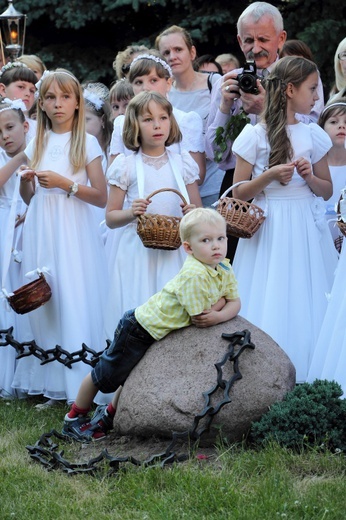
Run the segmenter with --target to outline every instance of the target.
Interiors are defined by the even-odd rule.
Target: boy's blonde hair
[[[85,167],[86,163],[86,140],[85,117],[85,106],[82,89],[80,84],[73,74],[64,69],[57,69],[48,74],[42,81],[39,91],[39,101],[37,107],[37,121],[36,144],[33,158],[31,166],[34,170],[38,166],[46,144],[47,131],[52,128],[52,124],[46,113],[42,109],[40,104],[43,100],[52,83],[55,81],[60,89],[64,92],[69,94],[73,93],[76,97],[78,107],[75,111],[71,131],[71,141],[69,156],[74,173]]]
[[[152,101],[161,106],[167,113],[171,122],[169,135],[167,141],[165,142],[165,146],[170,146],[171,144],[180,142],[182,138],[181,132],[173,114],[173,108],[170,102],[158,92],[151,91],[149,92],[142,92],[135,96],[129,103],[125,115],[123,131],[123,140],[125,147],[133,151],[138,151],[141,145],[141,141],[139,128],[138,117],[146,111],[149,111],[149,103]]]
[[[189,241],[194,233],[196,227],[203,228],[204,224],[217,225],[223,224],[226,232],[226,222],[223,216],[214,209],[210,208],[197,208],[192,210],[184,216],[180,222],[180,228],[179,228],[181,240],[182,242]]]

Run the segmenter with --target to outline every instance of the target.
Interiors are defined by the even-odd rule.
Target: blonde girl
[[[110,289],[107,308],[106,323],[107,337],[111,339],[118,319],[127,308],[134,308],[163,287],[166,282],[180,270],[185,257],[182,248],[172,251],[145,248],[136,232],[137,217],[145,212],[179,216],[187,213],[190,209],[201,205],[198,189],[198,165],[187,152],[176,154],[170,151],[170,145],[181,140],[181,134],[172,112],[172,106],[166,98],[157,92],[143,92],[131,99],[126,112],[123,133],[124,145],[132,152],[128,155],[121,154],[114,160],[107,174],[110,190],[106,213],[107,226],[117,231],[117,240],[113,240],[108,255],[110,270]],[[160,188],[173,188],[182,193],[188,202],[185,206],[175,193],[169,192],[161,193],[147,201],[148,194]]]
[[[84,100],[81,86],[73,74],[63,69],[45,73],[39,85],[37,137],[20,153],[1,170],[0,174],[7,175],[20,164],[27,162],[21,177],[21,195],[29,206],[23,232],[23,273],[34,272],[39,268],[45,271],[47,280],[52,290],[52,296],[48,303],[29,314],[34,341],[43,349],[52,349],[57,345],[71,353],[80,350],[83,343],[98,351],[103,344],[103,315],[106,290],[106,261],[102,242],[98,232],[92,206],[104,207],[107,199],[106,183],[101,164],[102,151],[95,137],[86,133]],[[88,366],[82,362],[74,363],[70,369],[56,361],[42,366],[36,358],[31,357],[19,360],[14,380],[14,387],[32,394],[44,394],[49,400],[74,400],[81,380],[88,371]]]
[[[296,119],[296,114],[308,114],[317,100],[318,72],[315,63],[301,57],[285,57],[278,61],[265,84],[266,98],[262,122],[254,126],[248,124],[235,141],[233,147],[236,158],[234,182],[243,182],[232,191],[235,197],[245,200],[254,199],[254,203],[266,208],[267,216],[257,233],[250,239],[240,239],[233,264],[242,298],[242,315],[272,336],[288,355],[296,368],[297,382],[305,382],[327,303],[325,295],[330,289],[338,256],[325,221],[323,199],[328,199],[332,193],[332,185],[327,162],[327,154],[332,144],[325,132],[316,123],[306,125]]]

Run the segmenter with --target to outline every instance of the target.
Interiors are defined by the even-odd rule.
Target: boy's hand
[[[205,328],[219,323],[219,312],[212,309],[207,309],[209,310],[205,310],[199,315],[192,317],[191,320],[194,325],[199,328]]]

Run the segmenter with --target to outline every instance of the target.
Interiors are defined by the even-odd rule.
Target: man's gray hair
[[[237,24],[237,31],[240,36],[243,23],[250,17],[256,24],[263,16],[270,16],[274,22],[274,26],[278,34],[280,32],[284,29],[283,19],[281,14],[279,10],[274,6],[266,2],[254,2],[247,7],[242,13],[239,18]]]

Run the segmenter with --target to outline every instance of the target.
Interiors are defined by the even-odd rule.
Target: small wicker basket
[[[181,244],[181,241],[179,231],[180,217],[170,216],[146,213],[138,217],[137,222],[137,233],[141,239],[145,247],[150,248],[166,250],[175,250],[179,248]],[[150,199],[155,195],[161,192],[171,191],[177,194],[182,200],[185,206],[188,203],[180,192],[171,188],[162,188],[151,193],[147,198],[148,201]]]
[[[45,278],[44,274],[40,272],[39,278],[15,290],[13,295],[7,298],[12,309],[18,314],[25,314],[34,310],[45,304],[52,296],[51,289]]]
[[[225,218],[227,226],[227,234],[239,238],[251,238],[255,233],[266,218],[265,211],[261,208],[253,203],[230,197],[226,197],[227,193],[229,192],[243,181],[234,185],[227,189],[217,202],[213,205],[216,205],[216,210]]]

